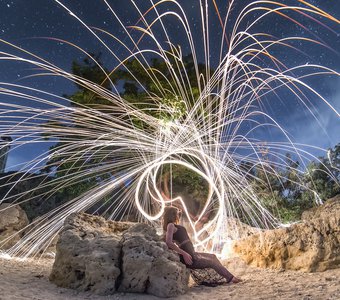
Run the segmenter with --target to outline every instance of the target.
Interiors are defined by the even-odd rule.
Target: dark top
[[[195,251],[192,243],[188,235],[186,228],[180,225],[178,225],[174,224],[177,229],[177,230],[173,235],[173,239],[179,247],[180,248],[188,253],[192,256],[194,255]]]

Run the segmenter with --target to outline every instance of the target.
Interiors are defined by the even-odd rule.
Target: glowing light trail
[[[23,57],[4,51],[0,52],[0,61],[22,62],[39,68],[41,72],[32,76],[56,76],[69,80],[103,98],[108,102],[95,107],[77,103],[70,106],[70,100],[45,91],[18,84],[0,82],[0,94],[22,99],[22,104],[0,103],[0,135],[12,136],[11,151],[27,144],[49,142],[57,143],[53,151],[41,155],[21,166],[23,172],[17,182],[31,178],[45,178],[37,188],[11,195],[11,189],[0,202],[7,201],[15,204],[36,199],[35,192],[47,200],[60,190],[88,180],[97,181],[95,186],[50,211],[32,224],[23,238],[7,252],[11,255],[26,257],[38,255],[58,233],[66,217],[75,212],[86,211],[95,207],[95,212],[104,209],[103,215],[112,219],[122,219],[131,213],[136,213],[138,220],[158,224],[165,206],[174,204],[182,207],[193,233],[196,245],[207,251],[221,252],[221,242],[226,242],[228,236],[238,237],[240,221],[230,222],[230,220],[241,220],[259,228],[276,226],[280,224],[265,207],[254,191],[249,178],[254,179],[254,175],[240,167],[244,162],[260,168],[269,176],[277,176],[281,182],[286,181],[275,169],[294,168],[285,161],[283,151],[296,155],[304,162],[316,158],[291,138],[275,119],[265,111],[263,102],[269,95],[275,97],[282,87],[295,96],[296,100],[310,111],[307,93],[313,93],[339,117],[339,112],[323,97],[303,81],[309,76],[330,75],[339,76],[339,72],[314,64],[288,67],[274,55],[273,48],[278,46],[302,52],[291,43],[297,40],[326,46],[319,38],[293,37],[276,38],[268,33],[251,32],[259,22],[271,15],[305,28],[303,21],[307,19],[327,28],[317,17],[340,23],[334,17],[304,1],[297,1],[305,5],[289,6],[276,1],[255,1],[245,6],[232,25],[233,1],[225,8],[219,8],[216,1],[212,1],[220,26],[219,61],[215,70],[211,73],[211,37],[218,33],[210,31],[209,1],[200,1],[200,23],[202,34],[200,41],[194,40],[193,29],[180,3],[174,0],[150,1],[150,7],[144,13],[134,1],[130,1],[140,17],[136,24],[127,26],[108,1],[103,1],[128,38],[124,41],[114,34],[89,25],[63,3],[54,0],[89,31],[117,62],[116,66],[108,73],[95,58],[89,57],[103,73],[105,78],[101,86],[70,73],[34,54],[4,40],[0,42],[22,53]],[[158,182],[163,168],[174,165],[181,166],[196,173],[206,181],[208,186],[207,199],[196,220],[192,220],[186,202],[182,197],[164,198]],[[120,70],[125,70],[146,94],[145,99],[133,102],[121,96],[110,77]],[[184,33],[183,40],[191,53],[196,86],[186,70],[183,47],[175,47],[167,26],[167,18],[175,18]],[[277,142],[251,137],[257,129],[269,127],[281,133],[283,141]],[[158,92],[148,90],[141,80],[127,64],[132,58],[136,60]],[[161,59],[167,69],[158,69],[150,64],[150,55]],[[126,57],[114,52],[105,38],[127,51]],[[75,44],[60,39],[49,38],[79,50],[83,54],[89,53]],[[69,165],[62,177],[53,177],[55,170],[62,165]],[[205,70],[200,70],[198,49],[203,50]],[[37,173],[45,161],[51,170],[50,174]],[[214,211],[210,220],[199,227],[207,211]],[[105,197],[111,197],[111,204],[104,206]],[[169,121],[161,118],[162,113],[173,118]],[[311,190],[298,179],[294,183]],[[153,45],[148,48],[143,44],[146,39]],[[108,81],[113,92],[103,87]],[[260,154],[264,144],[268,155]],[[126,182],[130,183],[122,191],[118,191]],[[249,23],[247,18],[252,15],[257,16]],[[226,9],[224,21],[221,12]],[[296,169],[296,173],[302,175],[303,171]],[[299,15],[299,20],[289,14]]]

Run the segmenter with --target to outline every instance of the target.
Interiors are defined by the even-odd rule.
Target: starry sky
[[[65,41],[72,43],[89,52],[102,52],[102,61],[107,68],[114,67],[117,62],[108,51],[73,15],[77,16],[87,25],[103,29],[114,34],[120,39],[128,43],[126,35],[115,18],[102,0],[62,0],[61,2],[70,9],[72,14],[54,0],[0,0],[0,39],[10,42],[36,54],[67,71],[71,71],[72,60],[80,60],[85,56],[80,51],[68,45]],[[271,16],[255,26],[255,31],[267,32],[277,37],[292,36],[316,37],[330,48],[296,42],[294,46],[298,47],[306,55],[298,55],[285,49],[277,49],[275,55],[289,67],[306,63],[316,63],[340,71],[340,25],[323,18],[324,26],[305,18],[303,28],[278,17]],[[319,117],[322,128],[310,118],[302,106],[293,101],[278,102],[270,107],[270,114],[291,133],[294,141],[323,148],[329,148],[340,142],[340,119],[322,102],[311,98],[313,112]],[[51,92],[57,95],[70,94],[75,91],[75,86],[68,81],[50,77],[26,77],[34,72],[31,65],[0,61],[0,82],[17,83]],[[336,110],[340,112],[340,79],[334,76],[306,78],[307,83],[328,100]],[[13,170],[15,164],[28,160],[48,150],[50,144],[46,143],[39,147],[31,145],[12,151],[8,159],[7,170]],[[127,27],[136,24],[140,16],[129,0],[108,0],[111,6]],[[181,4],[191,25],[194,40],[200,41],[202,36],[200,23],[199,0],[181,0]],[[219,47],[212,46],[220,43],[221,37],[217,16],[214,12],[212,1],[209,1],[209,11],[211,11],[210,26],[211,59],[212,65],[217,63]],[[183,53],[188,54],[189,46],[183,39],[184,33],[178,21],[173,17],[169,17],[166,22],[168,32],[174,44],[181,45]],[[333,0],[309,0],[310,3],[328,12],[336,18],[340,20],[340,5]],[[231,24],[235,19],[242,8],[251,1],[247,0],[238,0],[232,13]],[[121,57],[126,55],[122,47],[108,40],[107,45]],[[26,56],[0,42],[0,51]],[[136,1],[140,10],[144,12],[150,7],[150,0]],[[216,1],[222,17],[224,19],[227,0]],[[0,101],[5,103],[17,100],[0,94]],[[281,3],[299,5],[299,1],[289,0],[280,0]],[[178,11],[174,6],[163,7],[163,11],[173,10]],[[203,53],[197,45],[198,57],[203,61]],[[324,155],[319,150],[310,150],[316,155]],[[287,99],[291,97],[283,91],[280,96]],[[143,46],[148,47],[151,41],[146,40]],[[251,22],[255,15],[246,20],[245,24]],[[268,138],[275,140],[275,134]],[[160,35],[159,39],[165,38]]]

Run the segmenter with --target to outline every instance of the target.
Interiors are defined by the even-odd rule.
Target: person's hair
[[[178,221],[179,217],[179,211],[176,207],[172,206],[173,207],[166,207],[164,208],[163,219],[163,230],[166,231],[167,231],[167,227],[169,223],[175,223]]]

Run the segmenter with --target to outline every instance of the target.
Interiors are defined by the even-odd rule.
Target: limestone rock
[[[311,219],[322,218],[326,218],[331,214],[335,213],[336,211],[340,212],[340,194],[326,201],[323,205],[315,207],[304,212],[303,213],[301,219],[305,221],[307,221]]]
[[[260,267],[269,267],[279,269],[285,269],[300,270],[309,272],[322,271],[329,269],[340,267],[340,197],[336,197],[325,204],[305,214],[305,220],[300,223],[294,224],[290,226],[273,230],[269,230],[235,242],[232,250],[248,263]]]
[[[25,212],[19,205],[13,205],[9,203],[4,203],[0,205],[0,248],[7,249],[11,247],[18,241],[19,241],[23,234],[22,230],[30,223]]]
[[[224,238],[234,240],[238,238],[244,238],[260,232],[262,231],[261,229],[247,225],[236,218],[232,217],[228,217],[225,224],[225,229],[226,227],[228,231],[225,233]]]
[[[166,245],[157,234],[155,229],[149,225],[123,222],[106,221],[104,218],[81,213],[72,215],[66,219],[64,227],[59,237],[55,262],[49,279],[59,286],[71,288],[83,291],[91,291],[97,294],[106,295],[112,294],[117,290],[127,292],[147,293],[162,297],[179,296],[187,291],[189,278],[189,272],[184,265],[180,263],[178,255],[168,249]]]
[[[121,274],[119,266],[120,266],[121,234],[132,225],[128,223],[122,223],[107,221],[102,217],[92,216],[85,214],[73,214],[65,220],[65,224],[58,240],[56,257],[50,277],[50,280],[59,286],[71,288],[83,291],[91,290],[95,293],[105,295],[110,294],[116,291],[116,281]]]
[[[122,281],[118,291],[127,292],[135,292],[152,294],[161,297],[166,297],[177,296],[186,292],[188,288],[189,276],[189,272],[183,264],[179,262],[179,257],[171,251],[169,251],[165,243],[161,241],[155,229],[145,224],[138,224],[126,231],[123,235],[122,258]]]

